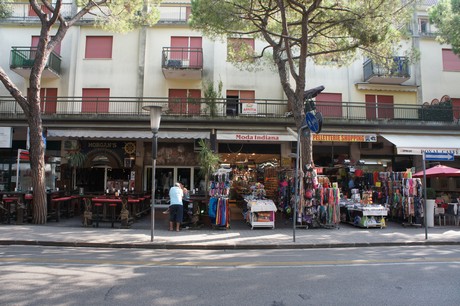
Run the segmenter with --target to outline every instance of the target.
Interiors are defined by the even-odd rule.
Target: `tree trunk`
[[[45,224],[47,220],[47,205],[45,179],[45,150],[43,140],[43,136],[41,116],[39,107],[31,107],[32,113],[28,120],[29,128],[30,150],[30,163],[32,179],[33,193],[33,211],[32,222],[35,224]],[[31,105],[35,105],[39,106],[39,101],[34,101],[31,98]]]

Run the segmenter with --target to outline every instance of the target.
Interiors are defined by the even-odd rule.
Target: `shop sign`
[[[243,102],[242,105],[242,114],[257,114],[257,103],[253,102],[249,103],[247,102]]]
[[[261,134],[263,133],[240,132],[242,133],[222,133],[217,132],[217,140],[225,140],[248,141],[262,141],[269,142],[274,141],[272,142],[287,141],[294,141],[294,137],[289,134],[278,134],[272,133],[274,134],[267,133]]]
[[[313,134],[313,141],[320,141],[341,142],[376,142],[377,140],[377,135],[373,134],[362,135],[356,134]]]
[[[11,148],[12,146],[12,128],[10,127],[0,127],[0,148]]]
[[[437,149],[419,148],[401,147],[397,147],[397,154],[402,155],[423,155],[423,151],[428,151],[438,153],[450,153],[456,156],[460,155],[460,149],[450,148]]]

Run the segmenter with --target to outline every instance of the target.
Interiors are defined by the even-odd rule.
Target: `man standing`
[[[174,231],[174,223],[176,223],[176,231],[179,232],[181,223],[183,218],[183,204],[182,200],[184,195],[183,190],[181,185],[178,181],[174,186],[170,188],[169,194],[170,200],[169,212],[170,214],[169,231]]]

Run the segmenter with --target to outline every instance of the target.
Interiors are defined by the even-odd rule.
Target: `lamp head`
[[[152,105],[148,106],[144,106],[143,109],[149,111],[150,113],[150,126],[153,133],[157,133],[159,129],[161,118],[162,111],[162,107],[160,106],[155,105]]]

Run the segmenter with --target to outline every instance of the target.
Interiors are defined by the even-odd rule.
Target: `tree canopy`
[[[455,54],[460,55],[460,0],[441,0],[434,6],[430,8],[429,12],[430,22],[436,26],[438,30],[437,34],[439,39],[441,43],[447,43],[452,45],[452,50]]]

